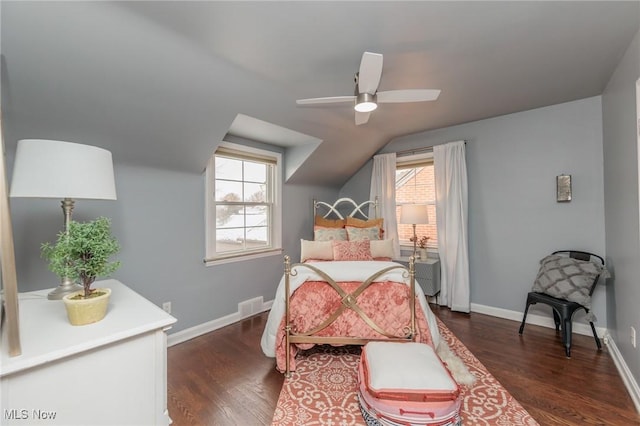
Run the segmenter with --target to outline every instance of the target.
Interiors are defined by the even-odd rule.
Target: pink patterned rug
[[[273,418],[272,426],[349,425],[366,426],[361,415],[356,394],[357,384],[357,365],[360,350],[356,347],[339,347],[317,346],[311,350],[301,353],[297,359],[297,370],[284,383]],[[454,353],[463,361],[476,380],[471,387],[461,385],[463,399],[461,415],[463,425],[494,426],[534,426],[539,425],[530,415],[485,368],[477,359],[453,334],[442,322],[437,320],[441,335]]]

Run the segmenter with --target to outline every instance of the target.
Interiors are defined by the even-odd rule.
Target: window
[[[419,239],[424,236],[429,237],[428,246],[432,248],[437,247],[437,222],[435,206],[435,180],[432,154],[428,156],[416,156],[398,157],[396,165],[396,213],[399,220],[401,205],[406,204],[427,204],[429,219],[429,224],[416,224],[416,234]],[[398,231],[400,243],[404,245],[414,245],[410,240],[413,236],[413,225],[398,223]]]
[[[281,157],[279,153],[223,142],[210,159],[206,171],[206,202],[207,244],[206,263],[212,264],[276,254],[281,252],[281,211],[280,207],[281,191]]]

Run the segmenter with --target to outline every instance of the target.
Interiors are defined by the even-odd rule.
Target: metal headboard
[[[374,208],[374,219],[379,217],[378,205],[379,207],[378,198],[377,196],[374,200],[365,201],[359,204],[350,198],[341,198],[337,200],[332,204],[331,204],[313,199],[313,209],[314,217],[318,216],[318,208],[326,208],[328,211],[322,217],[326,219],[333,214],[338,219],[343,219],[345,218],[339,210],[342,207],[352,208],[352,211],[346,216],[350,217],[354,217],[358,214],[365,219],[371,219],[370,215],[367,215],[363,210],[363,208],[373,206]]]

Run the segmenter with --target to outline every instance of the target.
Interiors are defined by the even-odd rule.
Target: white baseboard
[[[608,332],[603,339],[609,348],[609,351],[621,377],[634,403],[636,410],[640,413],[640,388],[638,384],[617,347],[614,340]]]
[[[250,316],[269,310],[273,304],[273,300],[263,302],[263,298],[259,297],[245,301],[239,303],[237,312],[228,315],[178,332],[168,335],[168,346],[175,345],[239,321]],[[515,311],[472,303],[471,306],[471,311],[505,319],[521,322],[523,314],[522,312]],[[527,316],[527,324],[539,325],[549,328],[556,328],[553,319],[554,318],[530,313]],[[573,323],[573,332],[579,334],[591,336],[591,330],[589,324],[579,323]],[[608,335],[607,329],[603,327],[595,327],[599,336],[603,336]]]
[[[238,311],[220,318],[168,335],[167,342],[167,346],[172,346],[189,340],[239,321],[246,318],[271,309],[273,300],[264,303],[263,297],[259,297],[238,303]]]
[[[471,303],[471,311],[492,316],[515,321],[522,322],[523,312],[514,311],[505,309]],[[546,316],[530,313],[528,312],[526,324],[531,324],[545,327],[555,329],[555,324],[552,315]],[[578,334],[592,336],[592,332],[589,323],[573,322],[572,327],[572,331]],[[603,327],[596,327],[596,331],[600,337],[607,335],[607,329]]]

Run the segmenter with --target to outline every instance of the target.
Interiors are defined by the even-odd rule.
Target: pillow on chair
[[[589,308],[591,303],[590,291],[595,279],[603,272],[603,266],[594,262],[574,259],[566,256],[554,255],[544,257],[540,262],[541,265],[533,286],[532,291],[546,294],[558,298],[575,302]]]

